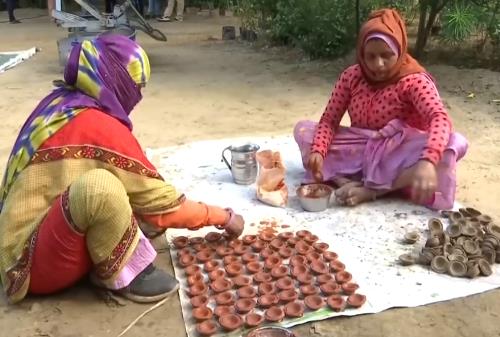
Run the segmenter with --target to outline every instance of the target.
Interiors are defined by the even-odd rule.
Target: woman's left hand
[[[432,197],[437,188],[437,173],[434,164],[426,160],[419,160],[413,167],[412,199],[419,204],[423,204],[429,201]]]

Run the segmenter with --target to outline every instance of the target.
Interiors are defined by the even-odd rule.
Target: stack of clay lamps
[[[442,212],[443,217],[448,218],[449,224],[445,229],[440,219],[433,218],[428,221],[428,237],[424,246],[417,257],[410,254],[404,254],[399,257],[401,264],[406,265],[417,263],[430,266],[433,271],[439,273],[446,273],[452,276],[474,278],[480,276],[488,276],[493,273],[491,265],[500,262],[500,226],[493,223],[492,218],[473,208],[462,208],[457,211],[450,211]],[[407,243],[415,243],[420,238],[417,232],[405,234],[404,241]]]
[[[294,319],[302,317],[305,313],[328,308],[337,312],[343,310],[347,307],[358,308],[366,302],[366,296],[356,293],[359,286],[352,282],[352,276],[338,259],[337,253],[328,250],[329,244],[319,242],[317,236],[306,230],[278,233],[271,230],[265,230],[257,235],[246,235],[239,239],[229,241],[219,233],[213,232],[209,233],[203,238],[176,237],[173,241],[177,265],[184,270],[186,283],[182,290],[189,296],[192,309],[192,323],[196,324],[197,333],[201,336],[211,336],[215,334],[238,330],[243,327],[252,328],[267,324],[277,323],[285,319]]]

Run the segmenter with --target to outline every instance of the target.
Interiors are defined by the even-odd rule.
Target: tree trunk
[[[419,21],[418,30],[414,53],[416,58],[421,58],[423,50],[426,44],[427,37],[425,35],[426,28],[426,24],[428,9],[428,4],[429,6],[428,0],[419,0],[419,12],[420,10]]]

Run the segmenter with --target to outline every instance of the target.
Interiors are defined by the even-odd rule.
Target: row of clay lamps
[[[191,297],[192,315],[197,322],[197,332],[203,336],[209,336],[218,332],[219,326],[226,331],[232,331],[243,327],[252,328],[267,323],[280,322],[286,317],[291,319],[301,317],[306,310],[313,311],[326,308],[339,312],[347,307],[358,308],[366,302],[366,296],[356,293],[359,286],[351,281],[352,275],[345,270],[345,265],[339,261],[336,253],[328,250],[328,244],[319,242],[317,236],[304,229],[296,233],[284,232],[277,235],[269,231],[264,231],[258,235],[246,235],[239,239],[228,241],[220,234],[215,232],[208,233],[204,238],[176,237],[173,242],[177,250],[177,262],[185,271],[188,285],[187,294]]]
[[[428,237],[424,246],[417,257],[412,254],[402,254],[399,259],[403,265],[410,265],[416,263],[424,265],[430,265],[431,270],[437,273],[446,273],[452,276],[474,278],[480,276],[490,276],[493,272],[491,266],[495,263],[500,263],[500,226],[494,224],[491,217],[473,208],[462,208],[457,211],[443,212],[444,216],[448,218],[449,224],[445,229],[440,219],[433,218],[428,221]],[[404,242],[411,244],[419,240],[419,235],[416,231],[405,235]]]

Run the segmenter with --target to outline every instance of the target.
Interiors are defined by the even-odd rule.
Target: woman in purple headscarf
[[[53,92],[43,99],[24,124],[11,153],[0,191],[0,274],[4,290],[10,302],[18,302],[28,294],[49,294],[68,287],[89,273],[95,285],[113,290],[134,301],[149,302],[163,299],[179,287],[174,277],[154,267],[152,263],[157,254],[146,237],[161,234],[168,228],[183,228],[196,229],[202,226],[212,225],[225,230],[229,236],[239,236],[243,229],[243,218],[230,210],[188,200],[160,176],[156,169],[147,159],[132,132],[132,125],[129,114],[142,97],[141,91],[150,77],[149,61],[143,49],[133,41],[119,35],[104,35],[92,41],[85,41],[72,49],[65,71],[64,79]]]

